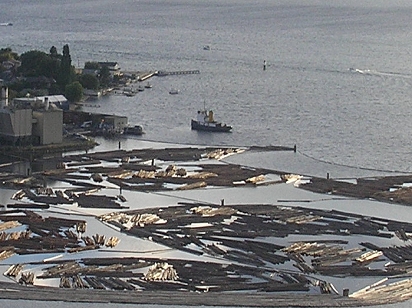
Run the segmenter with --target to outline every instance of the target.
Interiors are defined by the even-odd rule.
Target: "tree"
[[[100,69],[100,66],[98,62],[91,62],[89,61],[85,63],[84,68],[87,69],[93,69],[97,70]]]
[[[85,74],[80,76],[79,80],[82,86],[86,89],[98,90],[100,85],[99,81],[97,77],[91,74]]]
[[[58,75],[60,66],[60,62],[57,58],[53,58],[49,56],[45,57],[44,57],[39,61],[38,66],[38,75],[41,76],[50,77],[56,79]]]
[[[20,59],[21,57],[21,65],[18,72],[25,76],[35,77],[43,75],[42,74],[42,64],[47,62],[49,57],[48,54],[38,50],[32,50],[21,54]]]
[[[63,46],[63,54],[61,59],[59,76],[58,77],[58,83],[61,88],[61,89],[65,89],[66,85],[71,84],[74,79],[74,69],[71,64],[71,58],[69,48],[67,44]]]
[[[65,95],[67,99],[71,102],[76,102],[80,101],[83,96],[83,88],[80,82],[76,81],[72,83],[65,86]]]
[[[56,79],[59,73],[60,64],[58,58],[53,58],[49,55],[41,51],[36,50],[32,50],[22,54],[20,58],[21,58],[21,65],[19,69],[19,73],[27,77],[35,77],[44,76],[50,78]]]
[[[109,68],[107,66],[103,66],[102,68],[101,66],[99,77],[100,75],[99,81],[100,79],[100,84],[105,87],[106,87],[110,84],[111,78],[111,76]]]
[[[1,48],[0,51],[0,63],[4,61],[11,60],[18,60],[18,58],[19,58],[17,53],[13,52],[11,48],[7,47],[8,48]]]
[[[50,49],[50,56],[53,58],[57,58],[59,56],[57,50],[58,49],[54,46],[53,45]]]

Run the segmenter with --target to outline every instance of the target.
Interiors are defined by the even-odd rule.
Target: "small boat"
[[[145,88],[152,88],[152,86],[148,81],[147,84],[146,83]]]
[[[174,95],[179,93],[179,90],[174,88],[173,88],[169,91],[169,95],[170,94]]]
[[[124,95],[130,97],[132,97],[136,95],[137,94],[131,91],[126,91],[128,92],[124,92]]]
[[[211,50],[211,49],[210,45],[206,45],[202,48],[205,50]]]
[[[134,135],[140,135],[144,134],[142,126],[138,125],[134,125],[136,126],[128,126],[123,129],[123,134]]]
[[[217,132],[230,132],[232,128],[233,127],[216,121],[215,121],[213,117],[214,117],[213,112],[211,109],[208,113],[208,111],[204,109],[205,110],[199,110],[197,114],[197,118],[196,120],[192,119],[191,122],[191,129],[194,130],[202,131]]]
[[[131,97],[136,95],[136,92],[131,88],[124,88],[123,90],[123,94],[126,96]]]
[[[140,93],[141,92],[144,91],[144,87],[140,85],[139,85],[137,89]]]

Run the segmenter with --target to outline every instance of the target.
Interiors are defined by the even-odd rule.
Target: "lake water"
[[[48,52],[53,44],[61,51],[64,44],[69,44],[73,64],[80,67],[87,61],[116,61],[125,71],[186,70],[200,70],[200,74],[150,78],[153,89],[147,89],[133,97],[113,95],[88,103],[94,107],[85,107],[88,111],[128,116],[130,124],[143,124],[146,134],[139,139],[176,143],[212,145],[297,145],[300,168],[304,167],[307,174],[324,174],[332,169],[340,176],[358,175],[359,170],[368,170],[367,175],[391,172],[412,172],[410,134],[412,130],[410,111],[412,96],[412,72],[411,51],[412,3],[407,0],[392,1],[374,0],[357,1],[349,0],[324,1],[320,0],[216,0],[134,1],[93,0],[83,1],[34,0],[21,3],[9,0],[0,2],[0,23],[11,22],[14,26],[0,26],[1,47],[9,47],[19,53],[34,49]],[[190,130],[190,120],[203,105],[213,110],[217,119],[234,126],[231,134],[206,134]],[[288,158],[283,160],[282,169],[270,157],[253,162],[286,170]],[[180,89],[179,95],[167,94],[171,88]],[[268,63],[263,71],[263,61]]]

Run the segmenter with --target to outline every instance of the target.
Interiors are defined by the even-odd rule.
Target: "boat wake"
[[[365,75],[379,76],[383,76],[394,77],[411,79],[412,77],[412,75],[408,74],[404,74],[393,72],[383,72],[375,70],[365,69],[363,69],[349,68],[349,71],[353,73],[357,73]]]

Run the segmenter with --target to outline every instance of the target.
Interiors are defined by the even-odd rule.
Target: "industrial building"
[[[57,108],[55,104],[51,104],[48,97],[23,98],[15,99],[11,104],[9,101],[7,87],[1,86],[0,114],[0,140],[2,144],[21,146],[28,145],[45,145],[62,143],[63,139],[63,109]]]

